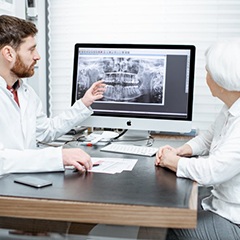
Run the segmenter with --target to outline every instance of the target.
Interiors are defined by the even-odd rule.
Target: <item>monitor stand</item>
[[[150,135],[150,132],[146,130],[147,131],[141,130],[127,130],[123,135],[116,139],[120,142],[128,144],[141,145],[147,145],[147,143],[149,139]]]

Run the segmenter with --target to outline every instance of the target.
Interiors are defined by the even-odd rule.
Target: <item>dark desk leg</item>
[[[155,239],[160,240],[164,240],[166,239],[167,229],[163,228],[158,228],[144,227],[140,227],[138,235],[138,239],[142,239],[155,240]]]
[[[91,229],[90,230],[91,225],[85,225],[88,226],[89,233],[89,236],[104,237],[109,240],[114,239],[125,240],[123,239],[140,240],[164,240],[166,239],[167,229],[163,228],[144,227],[130,226],[111,225],[105,224],[97,224]],[[74,226],[74,228],[70,227],[70,234],[76,234],[78,231],[78,223],[72,223],[72,226]],[[75,231],[72,230],[75,228]]]
[[[44,239],[50,237],[52,233],[58,233],[61,235],[67,234],[68,236],[75,235],[83,236],[87,236],[92,233],[95,227],[102,226],[97,224],[90,224],[70,222],[60,221],[43,220],[31,219],[25,219],[6,217],[0,217],[0,240],[1,238],[1,228],[7,230],[12,237],[12,239],[18,239],[17,236],[21,237],[25,235],[29,237],[30,235],[35,236],[40,236]],[[154,239],[161,240],[165,240],[167,230],[163,228],[139,227],[138,233],[137,238],[139,240],[156,240]],[[129,239],[127,236],[127,231],[124,237],[119,237],[112,229],[119,228],[128,229],[129,227],[109,225],[110,226],[106,225],[105,231],[110,231],[108,232],[99,232],[99,237],[108,236],[108,239],[110,240],[111,236],[115,239]],[[137,229],[138,227],[132,227]],[[98,231],[94,233],[97,234]]]
[[[83,235],[87,235],[96,224],[75,223],[63,221],[44,220],[32,219],[10,218],[12,217],[0,217],[0,228],[5,229],[7,229],[13,233],[11,234],[18,233],[27,233],[35,235],[39,234],[44,235],[48,235],[48,233],[70,234]]]
[[[89,233],[97,224],[89,224],[72,222],[68,231],[68,234],[81,235],[87,236]]]
[[[70,225],[70,223],[62,221],[39,220],[37,219],[24,219],[18,218],[4,217],[0,217],[0,228],[5,228],[9,229],[22,231],[36,233],[41,233],[39,232],[46,233],[51,232],[66,233]]]

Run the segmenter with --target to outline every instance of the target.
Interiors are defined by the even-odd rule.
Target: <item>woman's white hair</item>
[[[212,45],[207,49],[205,54],[206,60],[206,68],[209,73],[214,81],[220,86],[227,90],[232,91],[240,91],[240,38],[236,39],[218,42]]]

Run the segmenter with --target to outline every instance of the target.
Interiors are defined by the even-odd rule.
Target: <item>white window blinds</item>
[[[72,75],[73,63],[73,52],[75,43],[79,42],[100,43],[142,43],[157,44],[161,43],[170,44],[191,44],[195,45],[197,50],[196,57],[193,120],[194,127],[204,131],[214,119],[219,111],[222,105],[220,101],[212,97],[205,81],[205,66],[204,53],[207,47],[214,41],[224,38],[240,37],[240,0],[203,0],[199,1],[185,0],[123,0],[119,1],[105,0],[48,0],[48,17],[49,23],[48,27],[49,49],[49,80],[50,98],[49,103],[51,116],[54,116],[70,106],[71,100]]]

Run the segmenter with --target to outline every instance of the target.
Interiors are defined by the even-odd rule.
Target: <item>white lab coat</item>
[[[32,88],[21,80],[18,90],[18,97],[20,105],[20,108],[14,100],[13,95],[7,88],[5,80],[0,77],[0,161],[0,175],[12,172],[31,172],[54,171],[63,171],[64,169],[62,158],[62,147],[55,148],[51,147],[40,149],[36,147],[36,141],[45,142],[50,142],[69,131],[73,127],[78,125],[92,114],[92,109],[86,107],[80,99],[70,108],[54,118],[48,118],[42,109],[42,105],[40,100]]]

